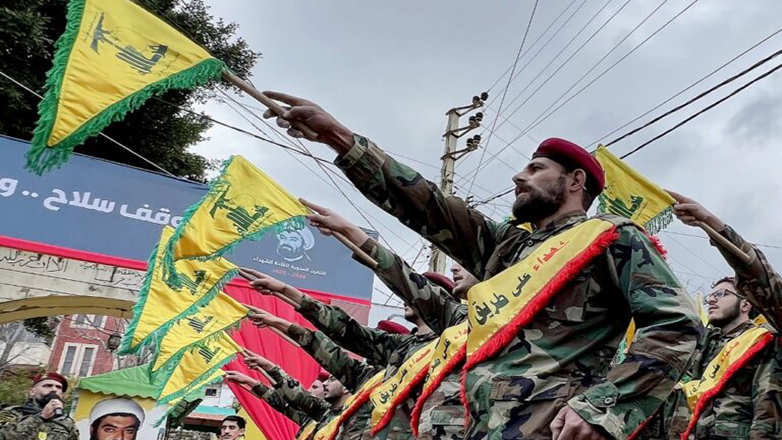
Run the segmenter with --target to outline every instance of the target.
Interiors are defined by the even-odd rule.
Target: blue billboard
[[[208,186],[77,154],[60,169],[38,176],[23,169],[28,143],[0,136],[0,235],[82,251],[135,260],[147,261],[164,225],[178,226],[183,212],[206,193]],[[265,272],[298,287],[370,301],[372,289],[372,272],[352,259],[351,252],[334,238],[322,236],[314,229],[306,228],[300,232],[265,235],[260,241],[241,243],[228,257],[233,263]]]

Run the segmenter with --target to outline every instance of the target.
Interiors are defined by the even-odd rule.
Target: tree
[[[42,317],[38,318],[31,318],[20,322],[16,322],[0,325],[0,372],[6,370],[11,367],[16,359],[24,354],[23,350],[14,350],[16,344],[24,342],[41,341],[50,346],[55,335],[57,326],[61,320],[57,317]]]
[[[203,157],[188,151],[189,147],[206,139],[205,133],[211,126],[211,122],[199,115],[180,110],[178,106],[189,110],[194,103],[203,103],[214,97],[216,92],[233,87],[219,80],[193,91],[170,91],[161,96],[161,100],[151,99],[140,108],[121,121],[113,123],[104,130],[106,134],[178,176],[203,181],[207,170],[214,165]],[[66,0],[4,0],[0,10],[0,70],[41,94],[54,51],[54,43],[65,29]],[[177,0],[138,0],[138,4],[168,22],[208,50],[211,54],[225,62],[234,73],[243,78],[249,77],[251,70],[260,54],[252,51],[243,39],[235,37],[237,25],[212,16],[202,0],[192,0],[181,3]],[[0,133],[23,139],[30,139],[38,117],[37,112],[38,99],[0,75],[0,102],[8,103],[0,108]],[[103,138],[96,136],[77,148],[78,152],[147,169],[156,169],[146,162]]]

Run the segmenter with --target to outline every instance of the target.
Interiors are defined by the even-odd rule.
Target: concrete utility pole
[[[481,139],[480,135],[476,135],[471,138],[467,139],[466,148],[457,151],[457,143],[458,139],[479,126],[483,118],[483,113],[479,112],[469,118],[468,126],[459,127],[459,118],[483,106],[488,98],[488,92],[484,92],[479,96],[474,96],[470,105],[450,109],[446,114],[448,118],[448,124],[444,135],[445,143],[444,153],[441,158],[442,162],[440,186],[441,191],[447,196],[453,195],[454,171],[455,161],[477,149]],[[433,246],[430,262],[430,271],[445,274],[446,255]]]

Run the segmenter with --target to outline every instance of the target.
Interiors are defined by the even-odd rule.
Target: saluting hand
[[[264,91],[265,95],[274,100],[287,104],[285,113],[280,116],[271,110],[267,110],[264,114],[264,118],[276,118],[278,126],[285,128],[290,136],[297,138],[306,138],[311,141],[321,142],[330,146],[339,154],[345,154],[353,145],[353,133],[341,124],[331,115],[318,105],[308,100],[283,93],[271,91]],[[317,133],[317,138],[307,138],[303,132],[292,127],[292,122],[299,122],[306,125]]]
[[[237,371],[230,370],[225,372],[225,379],[231,382],[234,382],[240,384],[244,384],[248,385],[252,387],[258,384],[260,382],[250,377]]]
[[[248,367],[252,369],[268,371],[274,368],[276,365],[264,357],[248,350],[245,350],[243,353],[244,362]]]
[[[329,208],[323,207],[302,198],[298,200],[308,208],[315,212],[306,216],[311,226],[316,227],[323,235],[330,236],[333,231],[338,232],[344,235],[353,243],[360,247],[368,238],[368,235],[356,225],[350,222]]]
[[[699,227],[702,222],[716,231],[719,232],[725,229],[726,225],[718,218],[696,201],[683,195],[670,190],[665,190],[678,202],[673,206],[674,213],[680,221],[689,226]]]

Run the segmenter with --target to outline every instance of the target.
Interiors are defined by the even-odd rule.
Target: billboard
[[[164,225],[178,225],[185,210],[200,199],[207,191],[206,185],[178,179],[86,156],[76,155],[60,169],[38,176],[23,169],[28,143],[0,136],[0,236],[133,260],[147,261]],[[267,235],[258,241],[241,243],[227,258],[236,264],[265,272],[295,286],[369,302],[372,291],[372,272],[352,259],[351,252],[334,238],[322,236],[314,229],[307,228],[300,232]]]

